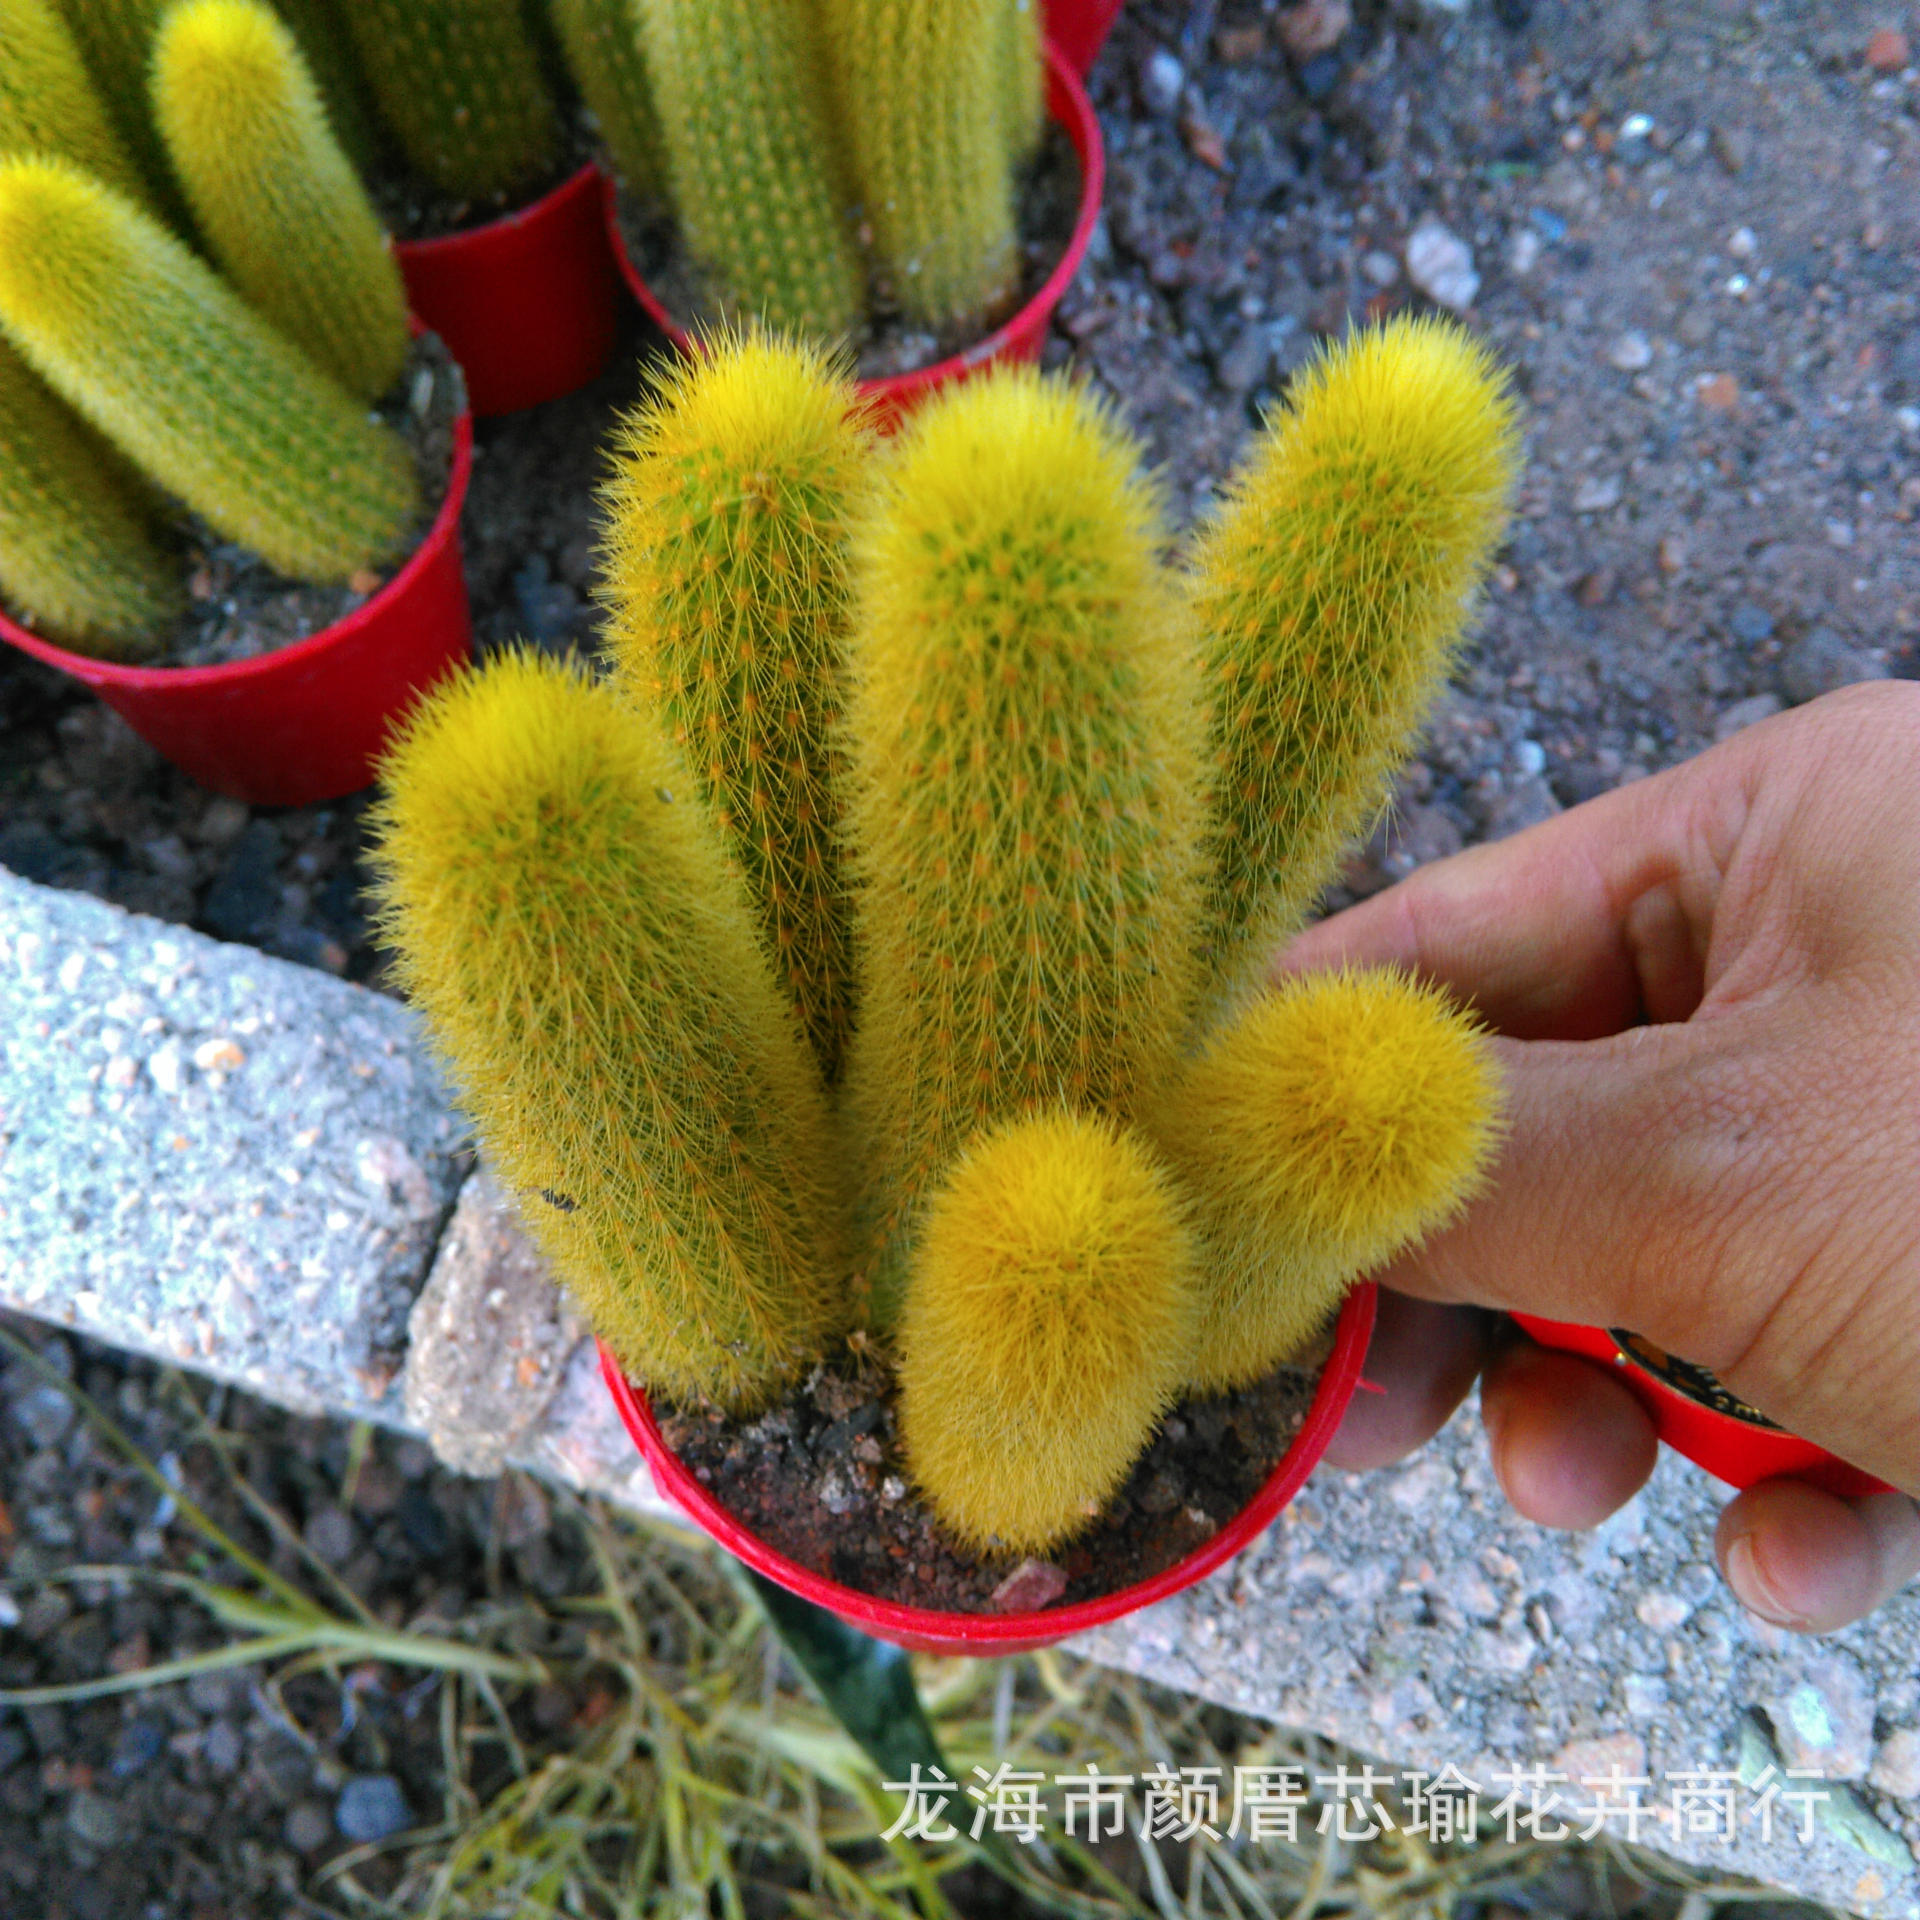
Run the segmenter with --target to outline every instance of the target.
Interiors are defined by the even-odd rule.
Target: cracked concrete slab
[[[428,1430],[445,1458],[486,1471],[501,1459],[658,1516],[666,1509],[612,1409],[586,1340],[491,1180],[461,1183],[463,1134],[408,1012],[396,1002],[305,969],[0,873],[0,1303],[239,1383],[286,1404]],[[1712,1872],[1747,1874],[1811,1900],[1920,1920],[1920,1590],[1911,1589],[1865,1624],[1809,1644],[1765,1626],[1734,1605],[1710,1563],[1713,1524],[1725,1491],[1671,1456],[1639,1498],[1590,1536],[1551,1535],[1516,1518],[1498,1494],[1476,1419],[1463,1417],[1411,1462],[1367,1477],[1320,1473],[1253,1548],[1194,1590],[1077,1643],[1089,1656],[1374,1755],[1388,1772],[1452,1768],[1481,1786],[1483,1815],[1541,1768],[1541,1827],[1603,1825]],[[1788,1779],[1788,1766],[1820,1768],[1821,1781]]]

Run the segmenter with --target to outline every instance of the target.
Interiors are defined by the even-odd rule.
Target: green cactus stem
[[[822,0],[833,75],[851,153],[857,195],[885,290],[910,319],[941,331],[980,332],[1004,315],[1018,288],[1019,265],[1014,202],[1015,127],[1008,0]]]
[[[885,470],[882,504],[862,537],[851,655],[849,828],[855,863],[860,1014],[844,1094],[867,1187],[862,1207],[876,1322],[896,1310],[902,1263],[918,1203],[970,1132],[1009,1114],[1052,1103],[1125,1117],[1169,1066],[1191,1010],[1195,981],[1202,689],[1156,555],[1164,537],[1158,494],[1140,472],[1138,445],[1088,392],[1021,368],[996,369],[937,396],[909,421]]]
[[[366,77],[412,168],[441,191],[477,199],[511,194],[534,186],[553,165],[559,152],[559,114],[518,0],[337,0]]]
[[[674,202],[689,250],[710,278],[722,309],[816,341],[839,341],[852,333],[864,313],[864,271],[856,248],[830,109],[823,54],[811,10],[799,0],[636,0],[661,114]]]
[[[17,159],[0,166],[0,327],[36,372],[142,470],[230,538],[249,546],[285,574],[317,581],[344,580],[400,549],[420,504],[412,460],[402,441],[241,301],[205,264],[129,202],[59,162]]]
[[[535,1235],[629,1372],[652,1388],[751,1407],[818,1357],[844,1320],[843,1228],[825,1094],[798,1027],[774,986],[729,865],[699,808],[689,805],[683,770],[656,727],[583,671],[522,651],[444,683],[418,711],[385,764],[377,853],[385,933],[397,952],[399,977],[444,1054],[483,1145],[520,1196]]]
[[[634,0],[550,0],[550,14],[569,68],[599,126],[601,136],[628,190],[645,199],[664,204],[670,200],[663,133]]]
[[[373,400],[393,386],[408,354],[406,300],[397,265],[371,202],[330,129],[320,97],[292,33],[261,0],[185,0],[171,11],[154,42],[153,83],[156,118],[201,230],[224,273],[253,306],[352,391]]]
[[[114,660],[137,661],[150,657],[185,602],[179,566],[154,537],[137,484],[110,449],[45,387],[10,348],[0,341],[0,585],[15,610],[45,636],[78,652]]]
[[[820,353],[753,335],[708,339],[696,355],[666,363],[652,395],[625,424],[608,494],[610,639],[618,675],[678,740],[730,853],[740,862],[767,948],[829,1081],[835,1077],[852,1018],[852,963],[830,734],[841,704],[850,595],[850,526],[874,447],[851,380]]]
[[[149,186],[90,75],[69,24],[51,0],[0,0],[0,153],[41,153],[61,157],[134,199],[152,204]]]

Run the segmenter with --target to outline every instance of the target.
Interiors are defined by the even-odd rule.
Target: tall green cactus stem
[[[149,202],[151,190],[118,130],[85,64],[72,31],[52,0],[0,0],[0,153],[43,153],[61,157],[132,198]]]
[[[822,0],[834,78],[851,149],[859,202],[872,232],[875,263],[889,293],[907,317],[946,331],[980,331],[1006,310],[1017,290],[1020,263],[1015,229],[1013,132],[1009,120],[1006,0]]]
[[[550,11],[568,66],[600,128],[601,135],[626,187],[641,197],[664,204],[669,198],[664,142],[637,11],[632,0],[551,0]]]
[[[184,0],[169,14],[155,40],[152,77],[156,118],[201,230],[227,277],[255,308],[351,390],[372,400],[394,385],[408,354],[406,299],[396,262],[372,204],[331,131],[320,96],[293,34],[261,0]]]
[[[273,0],[275,10],[293,32],[322,98],[331,130],[358,172],[369,176],[384,156],[385,143],[368,88],[344,25],[328,0]]]
[[[908,424],[883,472],[883,498],[857,549],[858,598],[851,647],[849,842],[856,865],[860,1016],[849,1058],[845,1096],[868,1186],[862,1204],[876,1321],[894,1312],[916,1206],[968,1133],[1005,1115],[1053,1102],[1126,1116],[1169,1067],[1195,994],[1193,926],[1199,902],[1202,688],[1156,552],[1164,538],[1158,494],[1140,470],[1138,445],[1091,393],[1017,367],[991,371],[933,398]]]
[[[1238,1008],[1153,1107],[1148,1130],[1189,1201],[1200,1239],[1208,1307],[1190,1384],[1213,1393],[1246,1384],[1293,1356],[1325,1325],[1353,1281],[1453,1219],[1482,1184],[1498,1141],[1503,1097],[1497,1069],[1478,1021],[1439,989],[1390,968],[1294,977]]]
[[[1047,72],[1042,50],[1040,0],[996,0],[1001,10],[1000,82],[1009,152],[1016,169],[1028,163],[1038,151],[1046,127]]]
[[[410,164],[425,179],[445,192],[477,198],[508,194],[532,186],[554,162],[559,150],[559,115],[524,15],[515,0],[338,0],[366,76]]]
[[[636,0],[661,115],[673,196],[689,250],[713,281],[715,294],[725,310],[816,341],[837,341],[851,334],[864,312],[864,275],[853,234],[817,30],[806,0]]]
[[[170,219],[179,205],[162,145],[151,118],[147,86],[147,66],[152,37],[173,0],[61,0],[65,16],[124,142],[134,155]]]
[[[1195,1250],[1173,1183],[1138,1136],[1107,1121],[1052,1110],[1006,1122],[971,1142],[927,1206],[899,1331],[901,1430],[911,1472],[943,1523],[967,1545],[1033,1553],[1083,1529],[1116,1490],[1178,1393],[1197,1342],[1201,1284]]]
[[[1470,598],[1502,533],[1516,474],[1518,427],[1506,380],[1485,349],[1449,321],[1421,318],[1357,332],[1296,375],[1286,409],[1271,421],[1194,556],[1194,595],[1212,689],[1218,883],[1211,916],[1212,942],[1223,977],[1297,922],[1331,877],[1340,852],[1386,805],[1390,780],[1447,673],[1468,620]]]
[[[343,580],[399,549],[419,508],[412,457],[400,439],[244,304],[206,265],[129,202],[56,161],[18,160],[0,166],[0,328],[46,381],[149,476],[194,508],[223,535],[250,547],[284,573],[317,581]]]
[[[179,569],[154,538],[135,483],[110,450],[39,381],[13,351],[0,340],[0,583],[14,609],[50,638],[83,654],[133,662],[149,656],[185,600]]]
[[[850,379],[819,352],[753,335],[712,338],[697,355],[665,363],[650,397],[625,424],[607,497],[610,634],[618,673],[678,740],[730,853],[740,862],[765,943],[829,1081],[835,1077],[850,1025],[852,998],[849,913],[837,839],[839,813],[829,736],[843,697],[845,633],[850,607],[850,522],[873,456],[873,437]]]
[[[774,988],[731,869],[657,728],[580,669],[512,651],[437,688],[386,760],[376,856],[385,932],[397,952],[399,977],[443,1052],[482,1143],[521,1198],[536,1236],[628,1371],[654,1389],[749,1407],[819,1356],[844,1319],[843,1221],[835,1185],[826,1097],[797,1025]]]

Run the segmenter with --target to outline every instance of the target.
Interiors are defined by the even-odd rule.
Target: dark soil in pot
[[[952,1542],[912,1487],[886,1379],[876,1370],[837,1364],[816,1370],[793,1397],[755,1420],[733,1420],[712,1409],[653,1402],[662,1437],[715,1499],[768,1545],[809,1570],[878,1599],[947,1612],[1011,1612],[1090,1601],[1151,1578],[1203,1546],[1253,1498],[1300,1431],[1319,1379],[1314,1365],[1284,1367],[1235,1394],[1184,1401],[1170,1414],[1102,1515],[1085,1532],[1040,1556],[972,1553]]]

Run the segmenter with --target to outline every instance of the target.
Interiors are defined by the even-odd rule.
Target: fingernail
[[[1726,1576],[1737,1597],[1747,1609],[1775,1626],[1798,1631],[1807,1631],[1811,1624],[1807,1617],[1796,1612],[1780,1594],[1762,1568],[1753,1546],[1751,1534],[1741,1533],[1726,1550]]]

